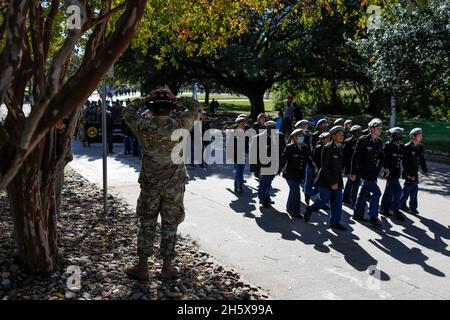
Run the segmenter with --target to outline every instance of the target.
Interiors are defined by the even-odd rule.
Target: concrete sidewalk
[[[344,206],[343,223],[349,226],[349,232],[336,232],[327,228],[328,213],[322,212],[314,215],[308,225],[301,220],[293,220],[284,212],[288,193],[288,186],[283,178],[277,177],[274,181],[275,192],[273,209],[263,209],[259,205],[256,193],[257,181],[247,176],[248,187],[243,196],[237,197],[233,192],[233,166],[211,166],[205,171],[199,167],[188,170],[191,178],[186,188],[185,204],[186,218],[179,228],[180,233],[188,235],[199,244],[200,248],[214,256],[225,265],[232,267],[242,274],[246,279],[268,291],[275,299],[450,299],[450,228],[450,166],[430,163],[429,167],[433,172],[431,178],[422,178],[419,196],[420,217],[407,215],[407,222],[401,223],[383,218],[384,232],[375,231],[365,225],[349,220],[350,209]],[[108,159],[109,183],[111,192],[119,194],[134,208],[139,194],[138,176],[141,162],[131,156],[117,155]],[[73,145],[74,161],[69,165],[92,182],[101,185],[102,181],[101,147],[97,144],[89,148],[82,148],[77,140]],[[123,153],[123,145],[117,144],[115,150]],[[385,182],[380,179],[380,186],[384,191]]]

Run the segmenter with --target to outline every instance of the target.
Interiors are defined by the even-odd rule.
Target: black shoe
[[[377,218],[370,218],[369,223],[374,227],[378,229],[381,229],[382,227],[380,220]]]
[[[390,212],[383,209],[380,209],[380,214],[385,216],[387,217],[391,217],[393,216]]]
[[[261,204],[263,208],[270,208],[271,207],[270,203],[266,202],[262,202]]]
[[[420,214],[419,213],[417,209],[410,209],[410,213],[416,215]]]
[[[270,199],[269,204],[275,204],[275,201],[271,200]]]
[[[410,210],[406,205],[404,206],[403,206],[399,209],[405,212],[410,212]]]
[[[330,210],[330,206],[327,204],[323,206],[323,210],[329,211]]]
[[[347,231],[347,228],[345,227],[340,223],[335,223],[337,224],[332,224],[331,223],[330,228],[336,230]]]
[[[357,221],[361,221],[364,222],[368,220],[364,218],[365,217],[358,214],[353,214],[352,219]]]
[[[403,222],[405,221],[405,217],[398,211],[394,213],[394,217],[398,220],[402,222]]]
[[[308,207],[310,203],[310,196],[307,196],[305,193],[305,203]]]
[[[342,203],[347,205],[351,205],[351,201],[348,199],[344,199],[343,198]]]
[[[304,215],[304,221],[308,223],[310,220],[311,216],[313,212],[311,208],[311,207],[308,206]]]

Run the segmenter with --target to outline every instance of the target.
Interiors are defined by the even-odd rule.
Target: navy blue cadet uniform
[[[370,200],[369,211],[369,215],[371,222],[376,222],[377,220],[379,208],[379,202],[381,195],[381,191],[377,184],[378,175],[382,167],[386,168],[386,165],[383,150],[383,141],[378,137],[373,138],[370,133],[361,137],[357,142],[354,154],[353,153],[350,175],[353,176],[359,176],[362,180],[362,186],[358,196],[354,211],[353,218],[357,220],[364,220],[364,214],[366,202],[369,197]],[[381,126],[381,120],[377,119],[377,122],[371,121],[370,125],[374,127]],[[381,226],[378,220],[377,227]]]
[[[307,208],[305,215],[305,222],[308,222],[312,213],[321,209],[325,208],[326,205],[331,202],[331,211],[330,224],[332,228],[345,229],[340,223],[342,208],[342,198],[343,180],[342,175],[344,159],[342,146],[333,141],[331,141],[322,148],[321,165],[316,181],[320,190],[320,197],[312,206]],[[335,126],[330,131],[331,136],[339,131],[344,132],[344,127],[340,126]],[[337,189],[333,191],[333,186],[337,184],[338,185]]]
[[[412,140],[405,145],[403,160],[403,177],[405,181],[400,201],[401,209],[405,211],[409,211],[415,214],[419,214],[417,210],[418,206],[417,193],[418,195],[419,171],[420,167],[425,174],[429,173],[428,170],[424,155],[425,151],[424,146],[420,143],[416,144]],[[419,127],[411,131],[411,136],[423,133]],[[408,197],[410,198],[409,205],[410,205],[409,210],[406,204]]]
[[[389,130],[391,137],[390,141],[386,142],[383,150],[387,166],[390,172],[389,176],[387,178],[386,186],[381,203],[381,213],[388,216],[394,214],[399,220],[405,220],[399,211],[401,194],[402,194],[402,189],[399,181],[401,174],[401,166],[404,150],[404,146],[401,140],[401,134],[405,131],[401,128],[396,127]]]
[[[356,148],[356,144],[358,140],[356,134],[361,132],[362,128],[360,126],[356,125],[350,129],[351,134],[352,133],[351,137],[347,138],[344,143],[344,171],[346,175],[350,175],[351,165],[352,158]],[[361,183],[361,179],[358,175],[355,180],[347,179],[344,189],[343,199],[343,203],[349,204],[355,206],[357,199],[358,191]]]
[[[286,208],[287,212],[292,215],[300,218],[301,201],[300,186],[305,177],[305,169],[307,164],[312,166],[312,162],[310,150],[308,146],[304,142],[298,141],[297,136],[305,132],[301,129],[295,129],[290,136],[297,140],[290,143],[287,145],[282,155],[280,169],[281,167],[282,175],[286,180],[290,189]],[[304,139],[303,135],[300,139]]]
[[[266,170],[274,169],[269,175],[267,172],[261,171],[261,172],[258,190],[258,196],[261,204],[265,207],[269,207],[272,202],[270,198],[271,188],[272,182],[279,170],[279,161],[284,150],[286,145],[285,141],[285,137],[283,133],[278,132],[278,141],[275,141],[276,150],[272,150],[272,143],[271,145],[272,138],[271,134],[275,129],[276,123],[272,121],[268,121],[266,124],[267,130],[253,137],[252,142],[250,147],[251,153],[256,147],[257,153],[258,161],[257,161],[261,169],[266,168]],[[261,152],[266,154],[269,159],[272,159],[272,157],[277,157],[278,163],[274,163],[274,166],[278,165],[276,168],[272,168],[272,163],[270,160],[267,164],[263,164],[259,156],[259,139],[266,139],[266,150]],[[274,152],[278,152],[277,156]]]

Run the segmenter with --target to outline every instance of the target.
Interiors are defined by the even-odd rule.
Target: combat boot
[[[146,260],[139,260],[138,264],[132,267],[128,268],[127,268],[126,272],[129,277],[140,280],[149,280],[148,263]]]

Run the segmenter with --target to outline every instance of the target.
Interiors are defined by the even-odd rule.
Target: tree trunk
[[[58,262],[58,251],[56,237],[56,213],[55,190],[55,181],[56,171],[54,167],[44,171],[42,167],[42,157],[48,150],[45,146],[45,139],[35,149],[26,160],[16,176],[7,187],[9,201],[15,226],[18,253],[20,261],[31,271],[38,273],[50,273],[56,269]]]
[[[64,172],[65,165],[73,159],[70,146],[72,138],[80,112],[76,111],[71,114],[64,130],[58,131],[51,129],[45,137],[30,154],[19,171],[7,187],[8,196],[15,227],[18,255],[22,263],[31,271],[37,273],[51,273],[57,268],[59,257],[57,245],[57,214],[60,210],[57,202],[56,179],[60,179]]]
[[[209,102],[211,89],[209,86],[205,86],[205,104],[209,106]]]
[[[265,112],[264,99],[265,90],[260,90],[262,91],[254,91],[248,94],[247,95],[250,101],[251,105],[251,113],[249,117],[254,120],[256,120],[258,115]]]
[[[396,118],[396,103],[397,105],[396,97],[393,95],[391,95],[390,112],[390,128],[392,128],[395,126]]]

